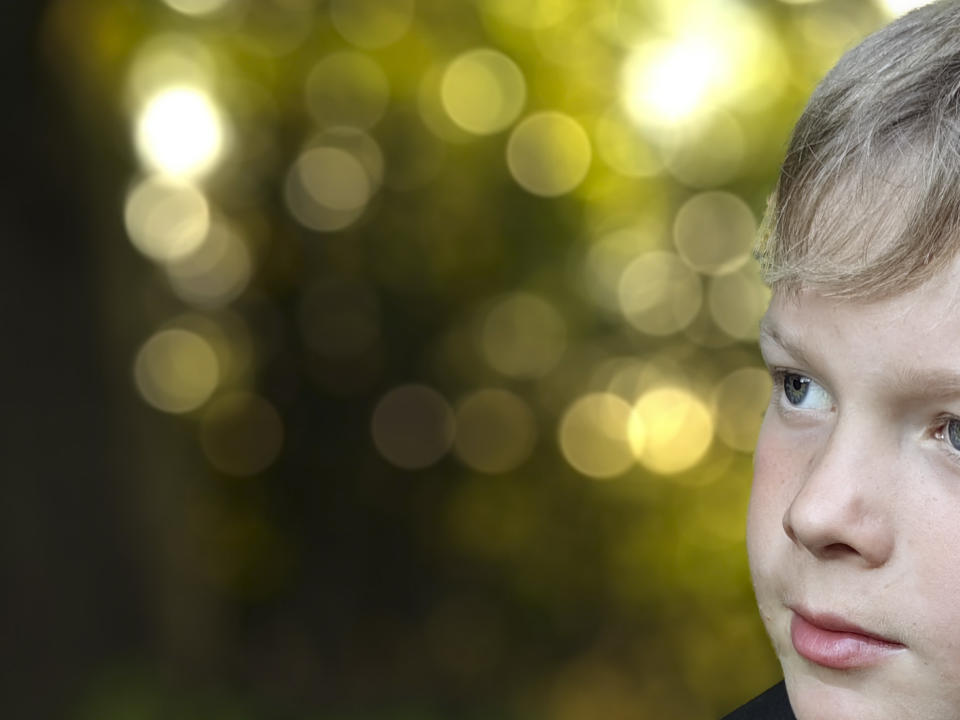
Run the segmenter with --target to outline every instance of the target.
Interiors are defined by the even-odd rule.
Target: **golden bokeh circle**
[[[599,479],[611,478],[623,474],[635,463],[635,455],[631,438],[631,407],[624,399],[612,393],[591,393],[581,397],[568,407],[561,419],[558,431],[559,446],[564,457],[571,466],[584,475]]]
[[[282,418],[272,404],[257,394],[244,391],[234,391],[218,397],[205,408],[200,425],[201,446],[209,462],[222,473],[234,476],[247,476],[254,475],[268,468],[277,458],[282,448],[284,434]]]
[[[297,159],[297,171],[302,185],[312,199],[319,205],[334,211],[355,211],[366,205],[373,189],[369,178],[365,169],[358,159],[350,153],[338,148],[328,147],[316,147],[306,151]]]
[[[749,259],[756,235],[757,225],[753,213],[744,201],[732,193],[721,191],[711,191],[695,195],[685,202],[676,215],[673,232],[674,243],[679,254],[690,267],[701,273],[709,275],[722,275],[732,272],[745,264]]]
[[[200,246],[193,252],[165,265],[167,276],[174,293],[184,302],[201,307],[221,307],[235,299],[246,289],[252,274],[252,259],[246,243],[236,231],[222,222],[214,222]]]
[[[371,420],[371,432],[374,443],[381,456],[395,466],[410,470],[423,469],[436,463],[451,449],[455,435],[455,416],[447,401],[435,390],[425,385],[410,384],[395,388],[384,395],[374,409]]]
[[[310,229],[326,232],[332,232],[348,227],[362,215],[374,191],[375,187],[362,162],[350,152],[337,147],[313,147],[304,151],[293,164],[287,174],[284,186],[284,195],[287,206],[294,218]]]
[[[142,164],[151,171],[175,177],[193,178],[205,175],[213,170],[226,152],[228,143],[228,130],[225,119],[218,105],[205,88],[176,84],[159,89],[145,101],[136,120],[135,131],[135,146]]]
[[[135,384],[142,398],[158,410],[176,414],[189,412],[203,405],[211,396],[216,389],[220,378],[220,367],[215,350],[207,340],[195,332],[174,328],[159,331],[149,338],[140,348],[135,358],[133,371]]]
[[[675,254],[667,251],[652,251],[639,256],[629,264],[620,277],[618,294],[621,312],[627,321],[641,332],[657,336],[669,335],[681,331],[694,319],[702,303],[702,284],[699,276]]]
[[[569,115],[554,111],[545,111],[528,116],[513,129],[507,145],[507,164],[513,178],[522,187],[533,194],[546,197],[559,196],[573,191],[585,178],[589,170],[592,158],[592,149],[589,137],[581,125]]]
[[[717,434],[724,443],[732,449],[747,453],[753,451],[765,411],[768,405],[771,391],[771,382],[769,373],[761,367],[745,367],[736,370],[725,377],[717,387],[714,398],[717,416]]]
[[[641,396],[632,409],[636,419],[646,430],[646,442],[638,457],[642,465],[654,473],[666,475],[676,474],[692,468],[703,458],[712,443],[714,428],[714,419],[708,407],[688,390],[679,387],[663,386],[648,391]]]
[[[209,204],[204,194],[191,184],[163,177],[148,177],[136,184],[127,195],[124,207],[124,221],[128,236],[133,244],[143,255],[156,262],[177,262],[198,250],[204,242],[209,230],[211,221]]]
[[[501,389],[481,389],[464,398],[458,405],[456,413],[456,436],[454,448],[457,456],[467,466],[479,472],[493,474],[508,472],[520,466],[532,453],[537,434],[536,423],[533,413],[525,401],[515,394]]]
[[[351,156],[362,166],[366,173],[372,190],[377,189],[383,183],[385,171],[385,163],[383,151],[377,141],[366,132],[357,128],[342,126],[323,129],[311,137],[305,144],[303,150],[329,148],[341,150]]]
[[[590,300],[603,309],[613,312],[620,312],[619,290],[619,283],[625,267],[634,259],[643,253],[651,251],[658,245],[662,230],[656,222],[638,222],[631,225],[615,229],[605,233],[592,242],[583,261],[582,271],[583,289]]]
[[[449,64],[443,74],[440,87],[441,101],[447,114],[456,125],[471,133],[481,135],[499,132],[514,122],[522,110],[526,99],[526,84],[522,73],[514,61],[504,54],[490,48],[477,48],[461,54]]]

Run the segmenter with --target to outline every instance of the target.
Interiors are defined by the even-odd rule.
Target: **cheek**
[[[754,472],[747,521],[747,544],[752,566],[755,559],[759,560],[763,551],[771,548],[771,535],[782,531],[782,519],[788,504],[783,490],[789,485],[787,471],[790,466],[789,447],[782,439],[783,433],[778,431],[776,419],[768,411],[761,428],[754,456]]]
[[[747,541],[750,542],[750,535],[762,531],[767,526],[772,515],[777,514],[777,522],[781,518],[786,507],[779,507],[782,503],[781,497],[784,487],[787,483],[786,473],[789,466],[788,459],[783,454],[789,450],[780,440],[775,421],[770,419],[770,413],[766,414],[757,439],[757,447],[753,455],[753,485],[750,491],[750,505],[747,514]]]

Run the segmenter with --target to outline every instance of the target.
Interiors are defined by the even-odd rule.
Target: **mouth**
[[[907,648],[903,644],[864,629],[836,615],[814,613],[790,607],[792,611],[791,628],[791,638],[794,648],[801,657],[820,666],[833,669],[850,669],[866,667],[877,664]]]

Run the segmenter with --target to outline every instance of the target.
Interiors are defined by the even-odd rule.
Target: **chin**
[[[791,705],[798,720],[954,720],[959,717],[958,710],[953,704],[933,697],[903,697],[888,683],[873,683],[858,672],[835,674],[831,671],[807,666],[797,658],[797,667],[791,667],[789,663],[784,662],[784,672],[787,690]]]
[[[788,695],[797,720],[892,720],[896,718],[905,720],[906,716],[898,713],[892,714],[880,707],[874,698],[872,702],[858,691],[847,687],[828,684],[810,674],[789,673],[785,671],[785,677]]]

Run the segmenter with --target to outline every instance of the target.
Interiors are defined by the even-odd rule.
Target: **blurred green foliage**
[[[716,717],[774,681],[779,673],[754,609],[741,528],[749,491],[750,449],[766,392],[731,374],[760,365],[751,334],[765,297],[748,258],[749,239],[764,206],[792,123],[816,80],[847,47],[886,18],[868,1],[611,0],[59,0],[47,17],[46,48],[73,102],[90,180],[85,188],[103,271],[102,305],[119,445],[130,488],[127,508],[145,538],[143,564],[155,642],[136,657],[110,659],[85,674],[77,718],[544,718]],[[578,398],[600,395],[594,413],[569,414]],[[648,393],[664,386],[678,391],[658,405]]]

